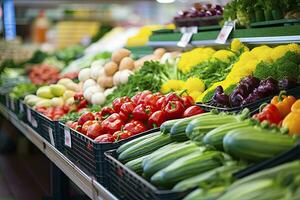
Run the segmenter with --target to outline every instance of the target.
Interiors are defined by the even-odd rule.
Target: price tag
[[[72,144],[71,146],[71,136],[69,127],[65,126],[64,131],[64,136],[65,146],[67,146],[71,148]]]
[[[31,116],[31,123],[34,128],[37,128],[38,126],[37,121],[33,118]]]
[[[194,33],[197,33],[198,29],[198,27],[182,27],[180,30],[183,34],[180,40],[177,44],[177,46],[184,48],[185,47],[189,44],[191,40]]]
[[[32,118],[31,113],[31,111],[29,107],[27,107],[27,121],[31,123]]]
[[[216,43],[221,44],[225,44],[230,34],[235,27],[235,21],[226,21],[219,34],[216,40],[215,41]]]
[[[22,102],[20,100],[19,103],[19,113],[23,113],[24,111],[24,107]]]
[[[10,99],[10,105],[12,110],[15,111],[15,107],[14,100],[12,99]]]
[[[50,142],[54,147],[55,145],[53,134],[53,131],[51,127],[48,127],[48,131],[50,140]]]

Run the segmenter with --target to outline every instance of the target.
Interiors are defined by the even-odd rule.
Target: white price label
[[[48,127],[48,131],[50,140],[50,142],[54,147],[55,145],[53,133],[53,131],[51,127]]]
[[[19,103],[19,113],[23,113],[24,111],[24,107],[22,102],[20,100]]]
[[[197,33],[198,31],[198,27],[194,27],[195,26],[191,27],[182,27],[180,30],[182,34],[183,32],[183,34],[180,40],[177,44],[177,46],[184,48],[185,47],[189,44],[192,38],[193,34]]]
[[[32,118],[31,113],[31,111],[29,107],[27,107],[27,121],[31,123]]]
[[[37,128],[38,126],[37,122],[32,116],[31,119],[31,123],[34,128]]]
[[[12,99],[10,99],[10,105],[12,110],[15,111],[15,107],[14,100]]]
[[[67,146],[71,148],[72,144],[71,146],[71,136],[69,127],[65,126],[64,131],[64,139],[65,143],[64,141],[65,146]]]
[[[219,34],[216,40],[215,41],[216,43],[221,44],[225,44],[230,34],[235,27],[235,21],[226,21]]]

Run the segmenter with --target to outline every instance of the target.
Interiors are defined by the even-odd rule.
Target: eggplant
[[[280,90],[284,90],[291,89],[297,86],[298,85],[297,80],[298,79],[292,78],[285,78],[281,80],[278,83],[278,85]]]

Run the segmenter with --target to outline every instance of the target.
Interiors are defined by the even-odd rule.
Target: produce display
[[[160,127],[162,123],[166,121],[183,117],[188,117],[205,112],[200,108],[194,105],[194,101],[190,96],[180,97],[174,93],[171,93],[165,96],[159,93],[152,93],[149,91],[144,91],[138,93],[131,98],[126,96],[115,99],[112,103],[112,107],[104,107],[99,111],[94,113],[90,112],[86,112],[81,115],[77,121],[67,121],[67,125],[94,140],[96,142],[115,142],[141,133],[154,128]]]
[[[131,141],[117,148],[118,160],[125,164],[126,167],[140,175],[145,179],[160,189],[165,189],[180,192],[196,189],[185,197],[185,199],[196,199],[204,197],[213,197],[213,199],[240,199],[241,196],[237,196],[237,191],[241,190],[247,194],[254,192],[253,196],[260,195],[270,195],[257,192],[261,185],[256,185],[257,188],[253,188],[248,185],[243,185],[245,179],[250,181],[253,177],[265,176],[263,174],[278,172],[287,166],[283,173],[299,173],[294,171],[288,171],[287,168],[292,167],[299,166],[298,161],[280,166],[270,170],[263,171],[240,180],[236,180],[232,174],[246,168],[254,163],[271,158],[294,147],[299,142],[299,138],[290,136],[300,133],[295,121],[299,121],[298,114],[299,100],[292,96],[287,96],[282,93],[280,96],[275,96],[270,104],[264,107],[261,112],[249,118],[249,111],[246,109],[239,114],[235,115],[222,112],[220,113],[212,112],[193,116],[188,118],[173,120],[165,122],[160,127],[161,133],[154,133]],[[269,184],[270,188],[275,178],[270,176]],[[246,187],[250,187],[248,192]]]

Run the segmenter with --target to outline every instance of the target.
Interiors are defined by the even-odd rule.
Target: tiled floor
[[[30,155],[22,156],[13,154],[11,155],[0,155],[0,200],[41,200],[43,196],[49,195],[49,188],[50,176],[49,161],[43,156],[38,154],[34,155]]]

